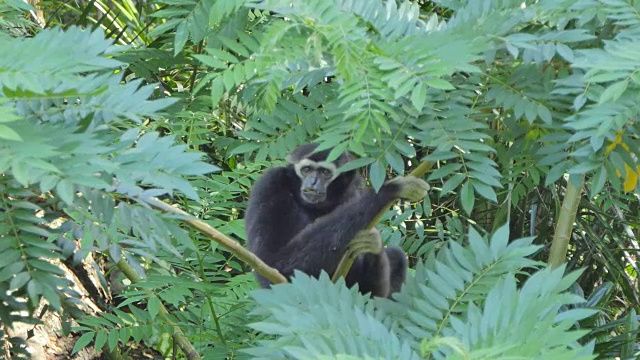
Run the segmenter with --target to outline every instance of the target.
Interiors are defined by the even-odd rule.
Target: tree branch
[[[145,198],[143,201],[153,207],[164,212],[176,214],[183,216],[182,220],[197,230],[211,239],[222,245],[236,257],[249,265],[259,274],[270,280],[274,284],[288,282],[287,279],[274,268],[270,267],[254,254],[235,241],[231,239],[204,222],[197,219],[186,212],[176,207],[170,205],[156,198]]]

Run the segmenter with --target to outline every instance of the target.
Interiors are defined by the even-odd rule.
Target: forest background
[[[0,347],[6,358],[26,357],[28,337],[15,335],[18,324],[49,328],[53,337],[74,340],[68,351],[76,356],[89,349],[111,358],[136,357],[136,350],[157,358],[247,358],[352,359],[356,358],[543,359],[638,359],[638,273],[640,113],[640,2],[634,0],[442,1],[295,0],[0,0]],[[398,203],[386,212],[379,225],[385,243],[403,247],[412,267],[406,285],[393,301],[369,298],[330,280],[298,276],[294,282],[259,291],[250,267],[234,244],[245,242],[243,219],[250,186],[267,167],[281,165],[289,150],[310,141],[359,155],[347,168],[361,168],[375,189],[386,179],[410,172],[421,162],[432,166],[425,178],[433,188],[428,198],[418,204]]]

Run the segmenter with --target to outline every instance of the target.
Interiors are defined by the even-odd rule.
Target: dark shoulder
[[[276,209],[281,206],[288,204],[295,201],[296,193],[300,186],[299,180],[292,167],[275,167],[268,170],[256,181],[250,190],[249,197],[249,210],[259,207],[263,209]]]
[[[250,190],[248,204],[245,215],[246,228],[248,236],[257,232],[263,231],[263,226],[270,228],[277,224],[278,219],[285,218],[288,213],[296,211],[294,190],[296,185],[291,182],[296,181],[292,177],[291,172],[295,174],[294,170],[287,167],[275,167],[268,170],[256,181]]]
[[[283,190],[290,186],[292,181],[291,177],[293,170],[288,167],[280,166],[282,167],[277,167],[271,168],[261,175],[259,179],[255,182],[251,189],[251,196],[254,192],[266,189],[273,191]]]

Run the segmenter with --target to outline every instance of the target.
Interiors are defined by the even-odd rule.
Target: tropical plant
[[[632,357],[637,353],[638,253],[638,116],[640,7],[632,0],[523,1],[519,0],[459,1],[282,0],[34,1],[0,0],[0,253],[0,340],[7,355],[18,353],[20,339],[8,336],[13,321],[30,322],[42,299],[56,311],[78,321],[75,351],[88,345],[118,351],[118,344],[143,341],[168,356],[180,349],[190,358],[261,356],[346,358],[407,356],[493,358],[503,356],[551,358]],[[294,282],[249,294],[256,286],[235,240],[244,241],[243,218],[248,189],[263,169],[278,164],[291,149],[312,140],[336,154],[347,149],[361,157],[344,168],[364,168],[372,187],[379,188],[386,178],[428,163],[432,196],[419,204],[397,204],[381,218],[384,241],[403,246],[415,272],[394,302],[364,297],[340,285],[299,275]],[[100,312],[94,314],[82,306],[66,275],[70,270],[83,279],[77,263],[91,264],[98,282],[79,281]],[[251,309],[257,314],[253,328],[246,327]],[[478,233],[493,234],[487,243]]]

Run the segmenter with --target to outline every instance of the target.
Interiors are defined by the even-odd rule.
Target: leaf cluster
[[[275,337],[262,340],[248,352],[257,358],[293,358],[354,356],[360,358],[449,358],[482,359],[515,357],[542,359],[548,356],[560,359],[592,359],[593,343],[582,345],[577,341],[588,332],[574,328],[577,322],[593,315],[596,311],[574,306],[584,302],[583,298],[567,291],[581,273],[576,272],[563,276],[564,269],[539,269],[518,288],[515,275],[528,268],[539,268],[539,264],[526,258],[538,249],[528,237],[508,243],[508,230],[502,227],[488,240],[471,229],[466,247],[452,240],[442,250],[429,252],[426,262],[419,265],[393,300],[373,298],[359,294],[355,288],[347,289],[342,282],[333,284],[325,274],[316,280],[298,272],[291,284],[276,285],[271,290],[257,290],[251,294],[259,306],[254,313],[259,319],[252,327]]]
[[[81,260],[92,251],[109,252],[117,261],[126,245],[130,253],[153,256],[160,249],[180,255],[175,248],[176,239],[193,246],[183,230],[167,219],[136,202],[148,196],[174,195],[177,191],[196,200],[198,195],[185,179],[218,169],[201,161],[201,154],[190,152],[171,137],[162,137],[154,132],[144,132],[135,125],[172,103],[172,99],[151,99],[155,87],[136,81],[123,83],[119,71],[124,64],[112,58],[123,49],[114,47],[102,32],[71,28],[65,31],[54,29],[43,30],[32,38],[0,37],[0,46],[5,54],[0,61],[0,193],[0,230],[2,258],[0,262],[0,283],[3,290],[0,306],[3,323],[10,326],[21,310],[33,311],[43,297],[56,310],[74,308],[79,297],[68,280],[61,262],[67,259]],[[77,251],[74,242],[80,238],[82,251]],[[27,298],[27,304],[17,300]]]

